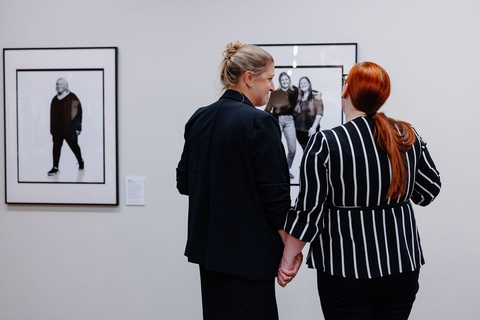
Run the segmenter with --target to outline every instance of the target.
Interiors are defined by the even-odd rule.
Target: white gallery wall
[[[184,124],[198,107],[211,103],[219,97],[218,67],[225,44],[239,39],[246,43],[358,43],[358,59],[377,62],[390,73],[393,90],[385,108],[388,115],[411,122],[426,141],[442,175],[443,189],[438,199],[429,207],[415,209],[427,263],[421,271],[421,287],[410,319],[476,319],[479,313],[480,283],[480,236],[477,231],[480,224],[479,191],[480,136],[478,95],[480,84],[480,3],[475,0],[420,0],[392,1],[370,0],[318,1],[311,0],[279,1],[246,0],[237,2],[180,0],[85,0],[81,1],[39,0],[0,0],[0,48],[77,47],[118,46],[118,120],[120,203],[119,207],[27,205],[3,205],[4,184],[0,189],[0,320],[107,320],[202,319],[198,269],[183,256],[186,232],[187,198],[179,195],[175,188],[175,169],[182,149]],[[295,281],[285,289],[278,287],[277,294],[281,319],[322,319],[316,288],[315,272],[303,267]],[[125,206],[125,180],[126,176],[144,176],[146,180],[146,206]],[[1,77],[0,93],[3,98],[3,81]]]

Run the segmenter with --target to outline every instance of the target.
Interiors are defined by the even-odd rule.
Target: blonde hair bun
[[[234,87],[238,84],[239,79],[245,72],[250,71],[255,77],[266,71],[268,64],[274,61],[271,55],[260,47],[253,45],[243,45],[239,40],[235,43],[227,47],[223,54],[224,58],[220,65],[220,80],[223,86],[223,89]]]

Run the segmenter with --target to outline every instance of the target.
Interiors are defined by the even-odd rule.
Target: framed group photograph
[[[300,162],[305,148],[310,136],[321,130],[330,129],[344,123],[344,118],[341,101],[342,89],[342,75],[347,74],[357,61],[357,43],[346,43],[344,44],[262,44],[258,45],[271,54],[275,62],[275,91],[271,93],[269,102],[264,108],[278,119],[282,134],[282,139],[290,171],[290,180],[292,187],[292,196],[298,191]]]
[[[117,47],[103,47],[99,48],[53,48],[3,49],[4,73],[5,131],[5,203],[10,204],[74,204],[97,205],[118,205],[117,111]]]

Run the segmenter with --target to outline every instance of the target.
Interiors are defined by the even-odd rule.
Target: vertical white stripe
[[[403,241],[405,242],[405,246],[410,260],[411,268],[412,268],[411,271],[415,270],[414,269],[414,265],[413,264],[411,255],[410,250],[408,244],[406,232],[405,217],[405,213],[403,207],[401,207],[402,220],[403,232]]]
[[[360,211],[361,224],[362,230],[362,234],[364,246],[365,256],[365,261],[368,277],[369,278],[371,278],[371,274],[370,270],[368,252],[368,247],[366,239],[366,235],[364,223],[364,210]]]
[[[330,157],[330,150],[329,143],[326,136],[325,135],[322,131],[319,132],[322,134],[327,150],[327,157],[325,161],[327,164],[328,162],[328,185],[330,188],[332,202],[335,198],[335,190],[333,187],[332,179],[331,174],[332,171]]]
[[[347,130],[344,126],[340,127],[345,131],[346,136],[348,140],[349,145],[352,157],[351,163],[352,165],[352,170],[353,178],[352,176],[353,184],[353,198],[354,206],[357,206],[357,201],[358,197],[357,190],[357,181],[356,166],[356,162],[355,153],[349,132]]]
[[[343,154],[341,144],[339,139],[336,133],[332,130],[331,132],[333,133],[337,142],[339,154],[340,167],[339,178],[341,182],[342,189],[340,193],[342,196],[342,202],[341,206],[346,206],[345,199],[346,190],[345,189],[345,184],[343,178],[343,165],[344,167],[343,160]],[[333,202],[335,202],[335,200],[336,199],[332,199]],[[335,203],[333,204],[336,205]]]
[[[310,239],[314,239],[316,237],[320,230],[318,227],[320,219],[322,218],[324,209],[324,204],[323,202],[319,210],[320,214],[319,212],[316,222],[315,220],[316,231],[312,238]]]
[[[414,218],[411,211],[410,206],[407,206],[409,215],[410,222],[411,240],[411,246],[413,253],[412,251],[413,262],[415,269],[417,266],[417,264],[415,252],[415,243],[414,238],[415,232],[413,226],[413,220]]]
[[[383,209],[382,211],[383,219],[383,227],[385,244],[385,248],[387,267],[387,274],[391,274],[390,259],[389,249],[388,244],[387,238],[386,223],[386,210]]]
[[[379,246],[377,233],[376,226],[375,214],[375,210],[372,210],[372,217],[374,234],[376,251],[377,253],[377,259],[380,275],[381,276],[383,276],[383,272],[381,264],[380,251]]]
[[[417,155],[417,151],[415,148],[416,144],[415,142],[411,149],[413,154],[413,167],[411,171],[413,174],[408,182],[408,183],[410,187],[410,192],[408,195],[408,200],[413,192],[414,184],[414,182],[416,178],[416,173],[418,169],[418,162]]]
[[[407,181],[407,191],[404,196],[404,200],[401,201],[406,201],[407,197],[408,199],[408,195],[410,176],[410,167],[408,155],[406,152],[405,154],[407,165],[407,174],[408,176],[406,181]],[[402,135],[402,133],[399,128],[397,124],[395,124],[396,129],[400,136]],[[400,203],[400,197],[398,197],[396,203]],[[391,174],[391,178],[390,182],[392,180],[392,176]],[[391,185],[391,182],[390,183]]]
[[[403,272],[401,255],[400,246],[399,234],[398,225],[396,220],[396,216],[394,211],[392,207],[391,212],[393,216],[393,220],[395,225],[395,229],[397,246],[397,251],[399,266],[399,272],[401,273]]]
[[[370,194],[370,180],[369,169],[368,160],[369,158],[367,154],[363,135],[361,134],[360,130],[355,122],[351,122],[356,129],[358,133],[359,138],[361,142],[363,152],[365,161],[365,175],[366,181],[365,179],[366,185],[366,204],[367,208],[369,206]]]
[[[352,224],[351,211],[348,211],[349,224],[350,236],[352,243],[353,260],[354,266],[355,278],[359,279],[358,272],[357,263],[356,252],[355,239],[354,241],[353,229]]]
[[[311,214],[316,211],[319,204],[321,185],[319,177],[318,168],[318,155],[322,152],[323,146],[323,140],[322,140],[319,151],[315,153],[314,161],[315,181],[314,187],[316,188],[315,201],[315,205],[311,209],[306,215],[307,222],[304,228],[300,237],[300,240],[303,240],[303,238],[310,226]],[[316,228],[315,235],[319,232],[318,223],[322,211],[320,210],[317,220],[315,224]],[[313,140],[312,147],[315,142],[315,140]],[[313,136],[316,140],[317,135]],[[322,206],[323,208],[323,201]],[[310,238],[313,239],[314,237]],[[305,164],[306,166],[306,161]],[[306,202],[306,197],[305,200]]]
[[[389,172],[389,185],[391,185],[392,179],[392,171],[390,159],[387,157]],[[391,200],[391,198],[390,196],[387,200],[387,204],[390,204]]]
[[[307,257],[307,261],[310,257],[310,260],[312,264],[312,268],[315,269],[316,269],[315,258],[313,251],[314,250],[310,247],[309,253]]]
[[[345,270],[344,255],[343,236],[341,230],[340,213],[338,209],[337,212],[337,220],[340,243],[341,259],[342,272],[342,276],[345,277]]]
[[[330,241],[329,246],[330,252],[329,250],[330,260],[330,271],[332,275],[334,273],[333,268],[333,240],[331,234],[332,236],[331,227],[331,219],[332,219],[331,215],[331,211],[330,208],[328,212],[329,214],[329,229]]]
[[[410,196],[410,182],[412,178],[411,179],[411,174],[410,161],[408,155],[408,153],[406,153],[405,156],[406,156],[407,168],[407,178],[406,185],[407,187],[403,202],[404,201],[408,201],[407,200]],[[414,149],[413,147],[410,149]]]
[[[320,249],[322,260],[323,271],[327,271],[325,269],[325,259],[324,250],[323,239],[322,235],[319,236],[320,244]],[[325,219],[324,221],[323,219],[322,224],[323,230],[325,227]]]
[[[303,211],[306,211],[308,209],[306,208],[307,202],[308,190],[309,188],[308,175],[307,160],[308,162],[309,158],[310,157],[306,156],[304,158],[303,166],[302,166],[304,170],[302,174],[303,174],[305,183],[304,190],[303,209]],[[314,143],[311,143],[309,149],[304,151],[304,154],[308,155],[310,152],[314,145]],[[314,139],[316,139],[317,135],[316,136],[315,134]],[[316,140],[312,141],[315,142],[315,141]]]
[[[375,153],[376,158],[377,162],[378,176],[378,187],[379,185],[378,192],[377,205],[380,205],[381,199],[381,193],[382,179],[380,161],[375,141],[373,137],[373,134],[369,125],[368,122],[365,117],[362,117],[362,121],[363,120],[368,132],[373,146],[373,150]]]

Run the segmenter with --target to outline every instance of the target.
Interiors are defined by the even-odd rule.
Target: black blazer
[[[177,188],[181,194],[189,195],[188,237],[185,254],[190,262],[201,264],[210,270],[236,275],[255,280],[268,280],[273,279],[283,252],[283,244],[277,230],[282,229],[290,203],[289,176],[285,153],[277,120],[271,115],[256,109],[248,99],[237,91],[227,90],[218,101],[209,106],[201,108],[193,115],[186,125],[185,132],[185,145],[177,170]]]

